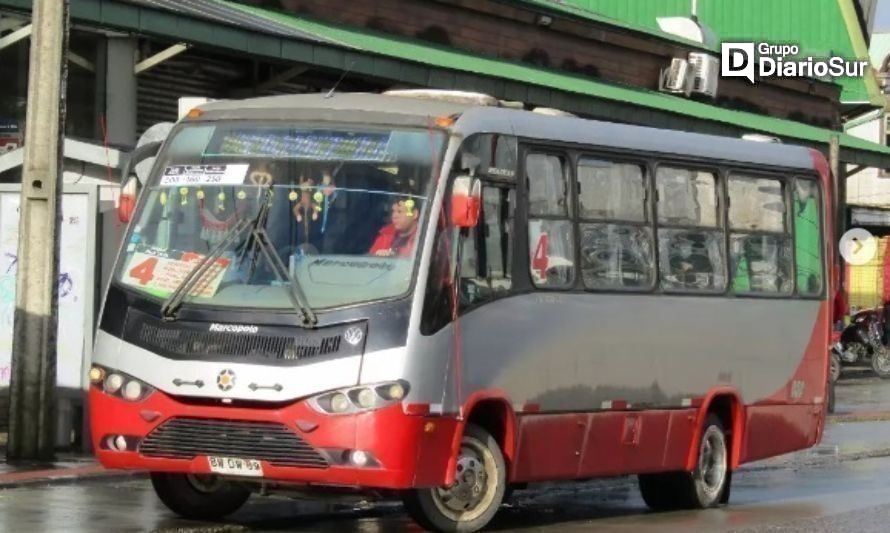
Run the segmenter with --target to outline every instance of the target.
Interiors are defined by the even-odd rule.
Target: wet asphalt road
[[[510,503],[506,504],[489,528],[496,531],[699,532],[890,532],[890,421],[831,423],[819,448],[746,466],[734,476],[730,506],[699,512],[651,513],[644,507],[633,477],[570,484],[540,485],[515,493]],[[74,484],[0,490],[0,532],[127,532],[131,531],[190,532],[240,531],[375,532],[421,531],[403,513],[400,504],[381,502],[362,505],[338,505],[293,500],[282,497],[253,497],[242,510],[220,523],[201,523],[178,519],[160,504],[146,479],[133,479],[125,481],[93,481]],[[839,383],[837,390],[838,413],[851,413],[890,409],[890,382],[855,373]]]
[[[735,475],[730,506],[706,511],[655,514],[646,511],[632,477],[583,483],[539,486],[515,494],[513,502],[505,506],[492,525],[492,530],[511,531],[612,532],[769,531],[824,531],[887,532],[890,519],[890,457],[847,461],[811,453],[802,458],[777,465],[754,464]],[[147,480],[114,481],[11,489],[0,492],[0,531],[116,532],[121,531],[271,531],[358,532],[419,531],[396,504],[379,503],[362,509],[296,501],[278,497],[253,497],[243,509],[222,523],[199,523],[177,519],[157,501]]]

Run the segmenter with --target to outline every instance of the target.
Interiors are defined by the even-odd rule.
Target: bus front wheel
[[[714,507],[727,502],[731,480],[728,449],[725,430],[719,417],[712,413],[706,419],[698,445],[698,459],[694,472],[674,472],[654,474],[643,474],[639,476],[639,486],[644,502],[653,510],[689,509]]]
[[[249,498],[251,492],[245,487],[212,475],[173,474],[153,472],[151,476],[152,485],[160,500],[173,512],[187,519],[217,519],[237,511]]]
[[[430,531],[451,532],[470,532],[480,530],[494,517],[504,498],[506,487],[506,467],[500,447],[495,439],[486,431],[480,427],[471,424],[466,427],[456,465],[455,481],[451,486],[412,490],[403,495],[406,512],[420,525]]]

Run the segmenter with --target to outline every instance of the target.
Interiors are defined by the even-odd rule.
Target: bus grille
[[[323,337],[305,338],[292,336],[252,335],[239,335],[161,325],[143,322],[138,332],[140,344],[146,345],[156,350],[181,356],[203,355],[211,357],[218,356],[226,356],[253,357],[282,362],[290,361],[295,362],[305,359],[337,353],[341,347],[341,334],[337,334]]]
[[[139,453],[148,457],[186,459],[191,459],[199,455],[219,456],[261,460],[276,466],[311,468],[326,468],[328,464],[325,458],[298,436],[282,424],[274,423],[180,417],[171,419],[152,431],[139,445]]]

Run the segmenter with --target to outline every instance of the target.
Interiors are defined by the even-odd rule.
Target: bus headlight
[[[341,393],[336,393],[330,397],[330,401],[329,403],[332,413],[343,413],[349,410],[350,406],[349,402],[345,394]]]
[[[94,364],[89,373],[91,383],[95,386],[100,387],[105,393],[125,399],[133,402],[142,400],[152,393],[154,389],[145,383],[138,379],[118,371],[109,369]]]
[[[117,373],[110,373],[106,378],[104,382],[104,390],[109,393],[113,394],[119,391],[123,385],[124,381],[123,376]]]
[[[396,382],[387,386],[377,386],[377,393],[385,399],[396,401],[403,399],[406,392],[405,387],[400,382]]]
[[[364,409],[368,409],[374,406],[376,400],[374,392],[368,388],[362,388],[355,394],[356,402],[357,406]]]
[[[406,396],[408,389],[408,383],[404,381],[396,381],[333,391],[319,395],[310,399],[309,403],[319,411],[329,414],[342,414],[362,412],[381,408],[400,401]]]
[[[123,389],[122,396],[126,399],[132,401],[138,400],[142,396],[143,388],[141,384],[138,380],[131,380],[126,383]]]

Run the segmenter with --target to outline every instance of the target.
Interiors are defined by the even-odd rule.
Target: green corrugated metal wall
[[[839,55],[854,59],[858,55],[844,20],[844,14],[839,0],[698,0],[699,19],[714,30],[721,41],[744,40],[759,40],[777,43],[794,43],[800,46],[802,52],[816,56]],[[658,30],[656,17],[669,16],[688,16],[691,12],[692,0],[562,0],[566,4],[573,4],[584,9],[609,17]],[[844,89],[843,101],[863,101],[868,99],[868,93],[861,79],[838,79]],[[867,59],[866,51],[860,50],[863,59]]]

